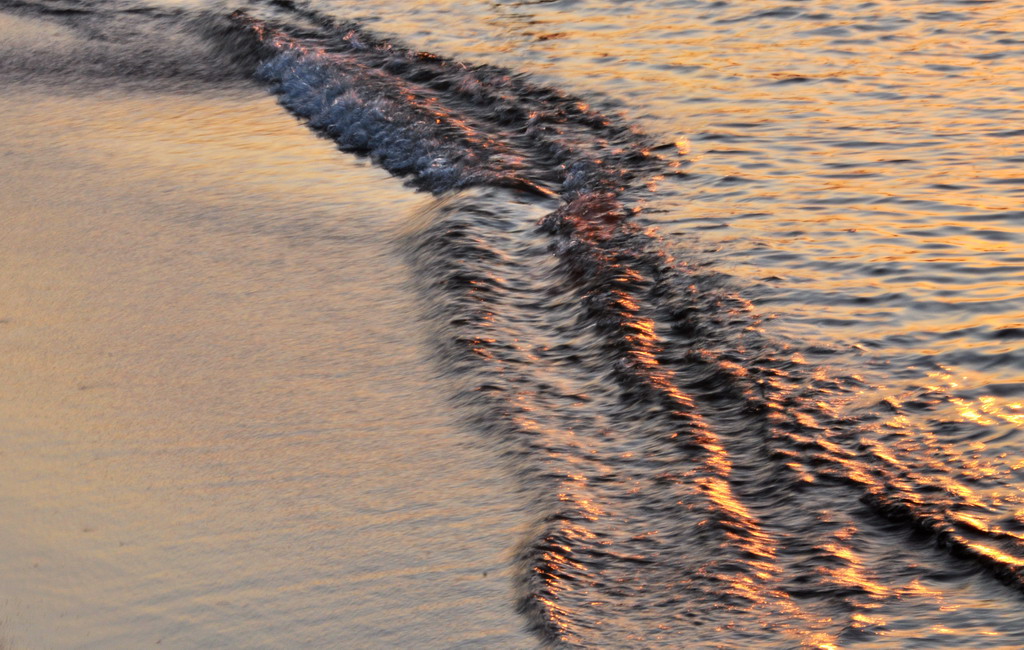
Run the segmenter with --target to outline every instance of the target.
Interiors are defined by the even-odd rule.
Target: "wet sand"
[[[192,95],[117,90],[83,93],[41,86],[6,88],[0,101],[0,151],[0,352],[4,360],[0,415],[0,639],[12,648],[373,647],[531,647],[512,606],[508,559],[525,520],[511,483],[475,437],[454,427],[444,388],[433,375],[406,269],[394,247],[404,219],[428,198],[411,192],[382,172],[344,156],[306,131],[257,89]]]

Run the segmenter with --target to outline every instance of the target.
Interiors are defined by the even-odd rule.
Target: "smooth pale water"
[[[512,608],[507,540],[518,538],[524,521],[512,482],[448,411],[419,328],[420,309],[394,242],[424,201],[379,170],[342,156],[297,124],[257,87],[169,92],[162,90],[12,84],[2,97],[3,173],[0,183],[3,377],[0,470],[0,648],[368,647],[405,645],[529,647]],[[4,17],[2,28],[17,39],[36,26]]]
[[[1024,643],[1024,455],[1024,214],[1021,210],[1022,9],[1001,3],[568,2],[415,3],[339,2],[220,4],[8,0],[3,28],[4,240],[6,384],[3,399],[4,519],[4,631],[12,647],[136,647],[161,640],[170,647],[532,647],[1018,647]]]

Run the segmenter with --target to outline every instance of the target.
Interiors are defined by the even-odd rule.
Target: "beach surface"
[[[378,170],[344,156],[303,129],[256,86],[207,95],[110,88],[104,91],[7,86],[0,101],[0,215],[0,339],[4,388],[0,397],[0,648],[265,647],[459,646],[529,647],[510,604],[509,544],[524,520],[505,475],[471,437],[453,425],[425,353],[418,303],[408,288],[408,272],[395,248],[400,223],[425,200]],[[13,43],[28,21],[2,18],[0,37]]]

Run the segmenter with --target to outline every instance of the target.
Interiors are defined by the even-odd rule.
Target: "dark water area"
[[[1020,215],[1022,52],[1014,35],[1024,10],[995,3],[843,3],[818,11],[801,3],[645,2],[348,3],[82,3],[2,2],[0,6],[34,24],[55,47],[13,46],[0,71],[9,82],[90,92],[106,84],[156,86],[171,94],[260,87],[304,128],[406,183],[408,194],[381,185],[380,196],[423,196],[423,202],[402,212],[389,243],[423,312],[417,321],[451,417],[504,466],[527,524],[507,539],[509,600],[536,645],[578,647],[1018,647],[1024,644],[1024,454],[1024,222]],[[56,26],[76,34],[63,48]],[[339,164],[336,184],[354,183]],[[496,645],[522,643],[503,635]]]

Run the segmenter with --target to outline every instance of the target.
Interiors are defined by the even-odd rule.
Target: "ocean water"
[[[198,647],[1019,647],[1024,644],[1024,235],[1022,8],[999,2],[749,2],[558,0],[526,3],[4,1],[0,25],[5,303],[0,335],[8,360],[0,457],[5,469],[1,631],[11,647]]]

